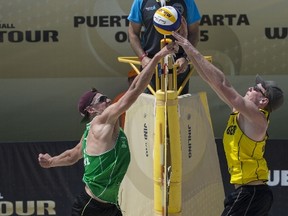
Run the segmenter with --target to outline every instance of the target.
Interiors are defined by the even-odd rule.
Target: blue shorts
[[[72,207],[72,216],[96,216],[94,215],[101,216],[122,216],[121,210],[120,209],[117,205],[109,203],[103,203],[96,200],[91,197],[87,194],[85,190],[77,197],[76,198]]]
[[[271,208],[273,201],[273,195],[271,190],[268,185],[243,185],[238,188],[228,196],[224,199],[224,210],[221,216],[268,216],[269,211]]]

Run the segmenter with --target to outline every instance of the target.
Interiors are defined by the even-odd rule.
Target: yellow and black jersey
[[[228,169],[231,176],[230,181],[231,184],[246,184],[252,181],[259,180],[268,181],[268,169],[266,161],[263,157],[264,154],[266,141],[268,137],[266,134],[265,138],[261,141],[255,141],[246,136],[240,128],[237,121],[237,115],[240,113],[238,112],[231,113],[224,133],[223,140],[224,148],[228,166]],[[264,110],[259,110],[264,113],[268,121],[269,116],[268,112]]]

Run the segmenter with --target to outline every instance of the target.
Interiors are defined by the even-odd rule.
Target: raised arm
[[[154,74],[156,65],[157,65],[160,60],[167,55],[175,52],[178,50],[178,46],[174,43],[170,43],[164,47],[153,57],[149,63],[134,80],[125,94],[121,97],[119,101],[114,104],[111,105],[106,109],[104,111],[99,117],[102,119],[103,118],[113,122],[117,121],[118,117],[130,107],[136,100],[141,93],[143,93],[148,84],[149,84],[153,74]]]
[[[199,22],[194,22],[196,23],[193,23],[189,25],[188,26],[188,36],[187,38],[194,47],[196,47],[199,41],[199,35],[200,37],[199,33],[200,29],[199,31]]]
[[[231,107],[239,108],[239,104],[244,98],[232,87],[230,83],[226,78],[223,72],[221,71],[211,63],[205,59],[203,55],[186,39],[176,32],[174,32],[173,35],[176,39],[176,43],[183,47],[189,59],[203,80],[207,82],[225,103],[227,103]]]
[[[185,30],[182,29],[180,33],[174,32],[173,35],[176,39],[176,43],[183,47],[188,57],[199,74],[204,81],[206,81],[222,100],[230,106],[239,111],[247,121],[255,128],[259,128],[262,134],[267,125],[266,119],[262,113],[260,113],[258,107],[250,100],[246,99],[237,92],[233,87],[225,76],[224,73],[207,60],[205,58],[185,37]],[[182,24],[182,26],[186,23]]]
[[[241,96],[233,87],[225,76],[225,74],[211,63],[205,59],[203,55],[186,39],[187,33],[187,29],[185,19],[182,19],[182,25],[179,33],[173,31],[173,36],[174,36],[178,45],[182,46],[186,53],[188,57],[197,71],[204,81],[208,83],[211,87],[223,101],[231,107],[237,110],[253,125],[262,129],[266,127],[267,123],[266,119],[259,111],[258,107],[250,100],[248,100]]]

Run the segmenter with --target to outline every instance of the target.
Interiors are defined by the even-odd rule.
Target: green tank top
[[[127,171],[130,161],[130,152],[126,135],[121,128],[114,148],[106,152],[99,155],[88,155],[86,152],[86,138],[88,134],[90,128],[90,124],[87,124],[82,145],[82,148],[84,160],[84,172],[83,181],[88,187],[94,195],[104,201],[111,203],[117,204],[118,198],[118,193],[120,185]]]
[[[229,182],[232,184],[246,184],[252,181],[259,180],[268,181],[268,169],[266,161],[263,157],[265,149],[266,139],[267,141],[267,134],[263,140],[258,142],[251,139],[244,134],[240,128],[237,121],[237,116],[239,112],[235,112],[230,115],[224,134],[223,139],[224,148],[227,161],[228,169],[231,177]],[[268,120],[269,113],[264,110],[259,110],[264,113]]]

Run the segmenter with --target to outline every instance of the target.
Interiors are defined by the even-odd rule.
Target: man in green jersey
[[[95,89],[86,93],[80,98],[78,107],[80,112],[84,117],[84,120],[91,120],[88,124],[79,144],[73,149],[69,150],[54,158],[47,154],[40,154],[38,159],[40,164],[44,168],[69,165],[76,163],[80,158],[84,157],[84,170],[83,181],[85,184],[85,190],[76,199],[72,208],[72,216],[108,216],[120,216],[122,213],[118,205],[118,190],[126,172],[130,161],[130,153],[127,139],[123,131],[119,125],[119,118],[136,100],[141,93],[145,90],[151,79],[155,68],[159,61],[168,54],[171,54],[178,50],[178,45],[171,43],[166,46],[157,53],[149,63],[135,79],[125,94],[115,103],[111,104],[111,100]]]
[[[241,96],[231,85],[222,71],[206,60],[194,46],[186,39],[187,35],[187,27],[185,30],[185,19],[182,22],[181,34],[174,32],[173,35],[178,45],[182,46],[185,52],[202,79],[210,85],[210,86],[224,102],[232,108],[232,112],[228,121],[227,127],[224,133],[223,141],[230,177],[230,183],[235,186],[235,190],[224,200],[224,210],[221,216],[267,216],[273,202],[273,195],[271,190],[266,183],[268,180],[268,167],[264,156],[263,158],[267,136],[267,131],[269,120],[269,114],[277,109],[283,104],[284,98],[282,90],[278,87],[274,81],[265,81],[259,76],[256,77],[255,86],[249,87],[245,96]]]

